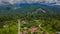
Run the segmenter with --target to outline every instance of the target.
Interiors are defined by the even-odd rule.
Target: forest
[[[23,33],[27,34],[57,34],[55,33],[60,32],[60,14],[49,13],[49,10],[47,9],[45,9],[46,13],[45,13],[41,10],[35,11],[39,8],[42,8],[40,7],[25,7],[23,8],[19,9],[21,8],[14,10],[14,11],[18,13],[8,14],[0,14],[0,34],[18,34],[18,23],[17,19],[20,19],[21,23],[20,24],[21,29],[20,27],[21,32],[19,33],[25,34]],[[31,31],[31,29],[36,29],[33,31]],[[44,10],[43,7],[42,9]],[[12,10],[11,9],[11,11],[12,11]],[[17,11],[18,11],[19,12],[17,12]],[[42,32],[43,30],[43,33]]]

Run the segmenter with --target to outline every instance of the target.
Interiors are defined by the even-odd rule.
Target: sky
[[[4,0],[2,1],[6,1],[12,3],[20,3],[18,2],[22,3],[26,3],[27,2],[28,3],[39,2],[43,0]],[[2,0],[0,0],[1,2]]]
[[[17,3],[37,3],[45,1],[45,3],[49,3],[48,2],[52,3],[57,0],[0,0],[0,2],[5,1],[3,2],[8,2],[12,4]]]

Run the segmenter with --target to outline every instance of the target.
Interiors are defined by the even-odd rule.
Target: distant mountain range
[[[14,5],[10,4],[9,3],[5,5],[3,4],[3,5],[0,5],[0,14],[31,14],[32,11],[34,15],[37,12],[37,14],[40,14],[43,13],[43,11],[42,12],[38,12],[41,11],[41,9],[47,12],[45,14],[49,13],[49,14],[60,14],[60,6],[59,5],[53,5],[53,4],[37,4],[37,3],[34,3],[34,4],[14,4]],[[40,9],[39,11],[36,11],[37,9]],[[40,8],[42,8],[40,9]]]

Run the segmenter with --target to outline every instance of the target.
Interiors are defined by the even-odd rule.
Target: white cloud
[[[0,0],[0,2],[3,1],[8,2],[13,4],[14,3],[19,3],[17,2],[24,3],[32,3],[41,2],[43,0]],[[46,2],[47,2],[47,1],[46,0]]]
[[[2,1],[9,2],[9,3],[14,4],[14,3],[40,3],[40,2],[45,2],[45,3],[53,3],[54,2],[54,0],[0,0],[1,3]],[[56,1],[56,0],[55,1]]]

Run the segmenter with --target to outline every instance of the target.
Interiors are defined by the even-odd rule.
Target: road
[[[20,34],[20,19],[17,19],[18,23],[18,34]]]

